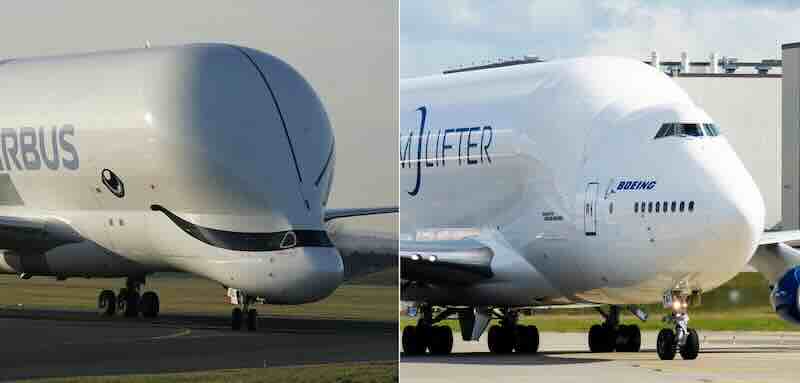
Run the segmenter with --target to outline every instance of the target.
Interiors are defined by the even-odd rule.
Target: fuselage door
[[[596,182],[592,182],[587,184],[585,196],[584,211],[584,221],[585,235],[590,236],[597,236],[597,200],[599,188],[599,184]]]

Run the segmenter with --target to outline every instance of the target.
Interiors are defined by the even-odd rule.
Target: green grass
[[[335,318],[361,320],[393,321],[397,319],[398,286],[384,282],[398,271],[394,271],[388,270],[377,276],[368,276],[363,280],[376,282],[382,281],[380,285],[366,284],[360,280],[344,284],[329,297],[319,302],[301,305],[259,305],[261,314],[318,318]],[[97,296],[102,289],[118,289],[124,286],[124,279],[87,279],[79,278],[57,281],[53,278],[37,277],[27,280],[21,280],[12,275],[0,275],[0,307],[95,310]],[[170,274],[149,278],[143,289],[158,291],[162,313],[228,315],[232,307],[224,302],[226,291],[218,284],[209,280],[184,274]]]
[[[398,383],[398,362],[390,361],[377,363],[343,363],[290,367],[278,367],[258,369],[234,369],[184,373],[82,377],[77,377],[35,380],[37,382],[59,383],[80,382],[154,383],[159,382],[284,382],[309,383],[323,382],[342,383]]]
[[[768,283],[760,273],[742,273],[722,286],[703,295],[701,305],[690,308],[690,323],[692,327],[702,330],[713,331],[800,331],[800,327],[780,319],[774,312],[769,302]],[[521,317],[520,322],[524,324],[535,324],[540,331],[569,332],[587,331],[590,326],[601,321],[599,314],[593,309],[556,309],[547,311],[536,311],[534,316]],[[644,330],[657,330],[663,327],[662,318],[669,313],[658,304],[642,306],[650,315],[648,321],[641,322],[630,314],[623,314],[623,323],[637,324]],[[403,317],[400,324],[401,328],[416,323],[416,319]],[[448,320],[441,323],[451,327],[456,331],[460,331],[457,320]],[[733,295],[736,299],[732,300]]]

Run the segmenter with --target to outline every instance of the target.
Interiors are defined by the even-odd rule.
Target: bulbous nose
[[[343,281],[344,269],[342,259],[335,247],[306,247],[302,249],[302,261],[304,265],[296,279],[297,283],[292,292],[286,292],[289,300],[303,303],[317,301],[326,297],[333,293]]]
[[[717,245],[729,261],[733,261],[743,266],[753,255],[764,230],[765,218],[765,208],[763,198],[757,186],[737,157],[736,161],[722,163],[715,169],[716,175],[711,190],[707,195],[712,206],[709,216],[710,224],[719,240]]]

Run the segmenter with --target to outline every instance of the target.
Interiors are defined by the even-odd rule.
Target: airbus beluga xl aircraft
[[[717,124],[666,75],[636,60],[596,57],[488,69],[406,80],[401,83],[401,199],[400,236],[402,299],[415,302],[420,314],[418,325],[406,327],[401,338],[406,354],[450,353],[453,339],[449,327],[435,325],[444,318],[457,316],[464,341],[478,340],[492,319],[500,321],[488,330],[488,348],[493,352],[537,352],[540,338],[536,327],[518,325],[520,309],[564,305],[608,305],[608,309],[598,308],[605,320],[589,329],[588,344],[591,351],[640,351],[639,326],[619,324],[620,312],[627,308],[644,321],[646,314],[634,305],[661,301],[672,310],[671,327],[658,333],[657,350],[661,359],[673,359],[678,351],[684,359],[696,359],[699,349],[698,333],[689,326],[688,309],[702,293],[714,289],[740,272],[749,262],[767,277],[773,287],[771,296],[775,309],[785,320],[800,321],[798,290],[800,253],[780,242],[800,238],[800,232],[764,233],[764,205],[760,192]]]
[[[271,55],[243,47],[218,44],[194,45],[0,61],[0,249],[0,271],[28,278],[32,276],[79,277],[127,277],[126,287],[117,293],[104,289],[97,300],[102,314],[158,316],[160,300],[154,291],[139,293],[147,275],[159,271],[185,271],[206,277],[227,287],[231,303],[241,306],[232,310],[232,327],[255,329],[258,315],[251,303],[298,304],[324,299],[342,283],[346,269],[353,273],[366,270],[359,262],[380,266],[381,260],[352,256],[344,263],[327,230],[326,222],[339,217],[396,212],[396,208],[326,210],[335,164],[334,138],[326,112],[311,86],[289,65]],[[396,263],[396,247],[353,241],[344,232],[341,253],[374,254],[384,248],[384,264]]]

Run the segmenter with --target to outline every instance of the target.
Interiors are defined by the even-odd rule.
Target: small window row
[[[712,136],[719,136],[720,132],[718,128],[714,123],[664,123],[661,127],[654,138],[657,139],[672,136],[679,136],[683,137],[688,136],[693,137]]]
[[[661,212],[665,213],[670,212],[693,212],[695,208],[695,202],[693,201],[685,202],[687,201],[665,201],[645,202],[634,202],[634,212],[637,213],[650,213],[654,212],[658,213]]]

